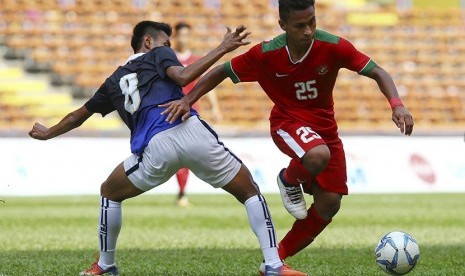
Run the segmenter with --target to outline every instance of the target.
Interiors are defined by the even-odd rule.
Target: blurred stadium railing
[[[198,54],[204,54],[219,43],[225,31],[224,25],[233,26],[244,23],[252,32],[252,44],[271,38],[281,33],[278,24],[277,1],[245,0],[228,1],[210,0],[181,1],[143,0],[124,1],[120,0],[0,0],[0,46],[2,57],[0,64],[0,131],[4,136],[24,132],[37,120],[50,124],[58,121],[62,116],[83,103],[84,99],[90,96],[106,77],[132,53],[129,42],[133,25],[139,21],[148,19],[173,24],[183,19],[193,25],[194,39],[192,47]],[[433,1],[317,1],[317,27],[348,39],[392,74],[404,101],[416,120],[416,129],[428,133],[462,133],[465,129],[465,33],[463,29],[465,21],[463,10],[451,1],[441,1],[443,7]],[[336,115],[342,132],[373,133],[396,131],[390,119],[391,115],[389,106],[373,81],[342,69],[334,92]],[[234,85],[229,81],[224,81],[216,91],[223,114],[223,120],[215,125],[221,131],[236,131],[241,134],[266,132],[271,103],[257,84]],[[83,129],[98,135],[121,132],[124,127],[116,116],[103,119],[96,117],[84,125]],[[201,115],[208,121],[212,118],[207,101],[200,100]],[[236,50],[236,55],[248,48]],[[223,60],[229,59],[233,55],[228,55]]]

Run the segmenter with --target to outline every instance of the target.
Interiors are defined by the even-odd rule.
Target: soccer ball
[[[420,255],[419,245],[412,236],[404,232],[398,231],[391,232],[383,236],[375,249],[376,262],[381,268],[385,272],[392,275],[404,275],[411,271],[416,265]]]

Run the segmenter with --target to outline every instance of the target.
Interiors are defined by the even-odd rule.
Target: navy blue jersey
[[[157,105],[182,98],[184,95],[180,86],[178,85],[166,75],[167,68],[171,66],[182,66],[172,49],[168,47],[158,47],[145,54],[139,54],[132,56],[126,65],[118,67],[116,71],[112,74],[85,105],[90,112],[96,113],[100,113],[104,116],[109,113],[116,110],[122,119],[131,131],[131,149],[132,153],[140,155],[148,144],[150,140],[155,134],[175,126],[182,122],[180,117],[175,123],[171,124],[165,121],[167,115],[159,114],[165,109]],[[198,115],[195,110],[191,108],[191,115]]]

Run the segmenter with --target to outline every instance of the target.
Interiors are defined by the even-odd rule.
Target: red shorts
[[[328,144],[315,132],[309,127],[297,122],[283,122],[281,123],[273,123],[271,127],[271,135],[274,142],[279,149],[291,158],[300,158],[309,150],[319,145],[327,145],[331,154],[330,160],[326,168],[311,181],[308,181],[309,185],[316,180],[319,186],[325,191],[348,195],[347,178],[347,173],[345,155],[342,142],[340,140],[334,143]],[[310,187],[304,187],[307,191]]]

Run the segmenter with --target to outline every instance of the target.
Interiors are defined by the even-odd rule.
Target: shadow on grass
[[[119,250],[117,260],[121,275],[242,275],[258,275],[258,266],[262,258],[259,250],[251,249],[238,249],[185,248],[181,249],[159,249],[149,250],[127,249]],[[90,250],[57,250],[11,251],[0,252],[0,275],[5,276],[28,275],[78,275],[79,271],[89,267],[93,260],[94,252]],[[344,249],[310,248],[287,260],[289,264],[295,268],[309,273],[313,276],[318,275],[386,275],[375,264],[372,248]],[[465,245],[452,245],[450,246],[423,246],[419,264],[410,275],[465,275],[465,268],[462,263],[465,256]]]

